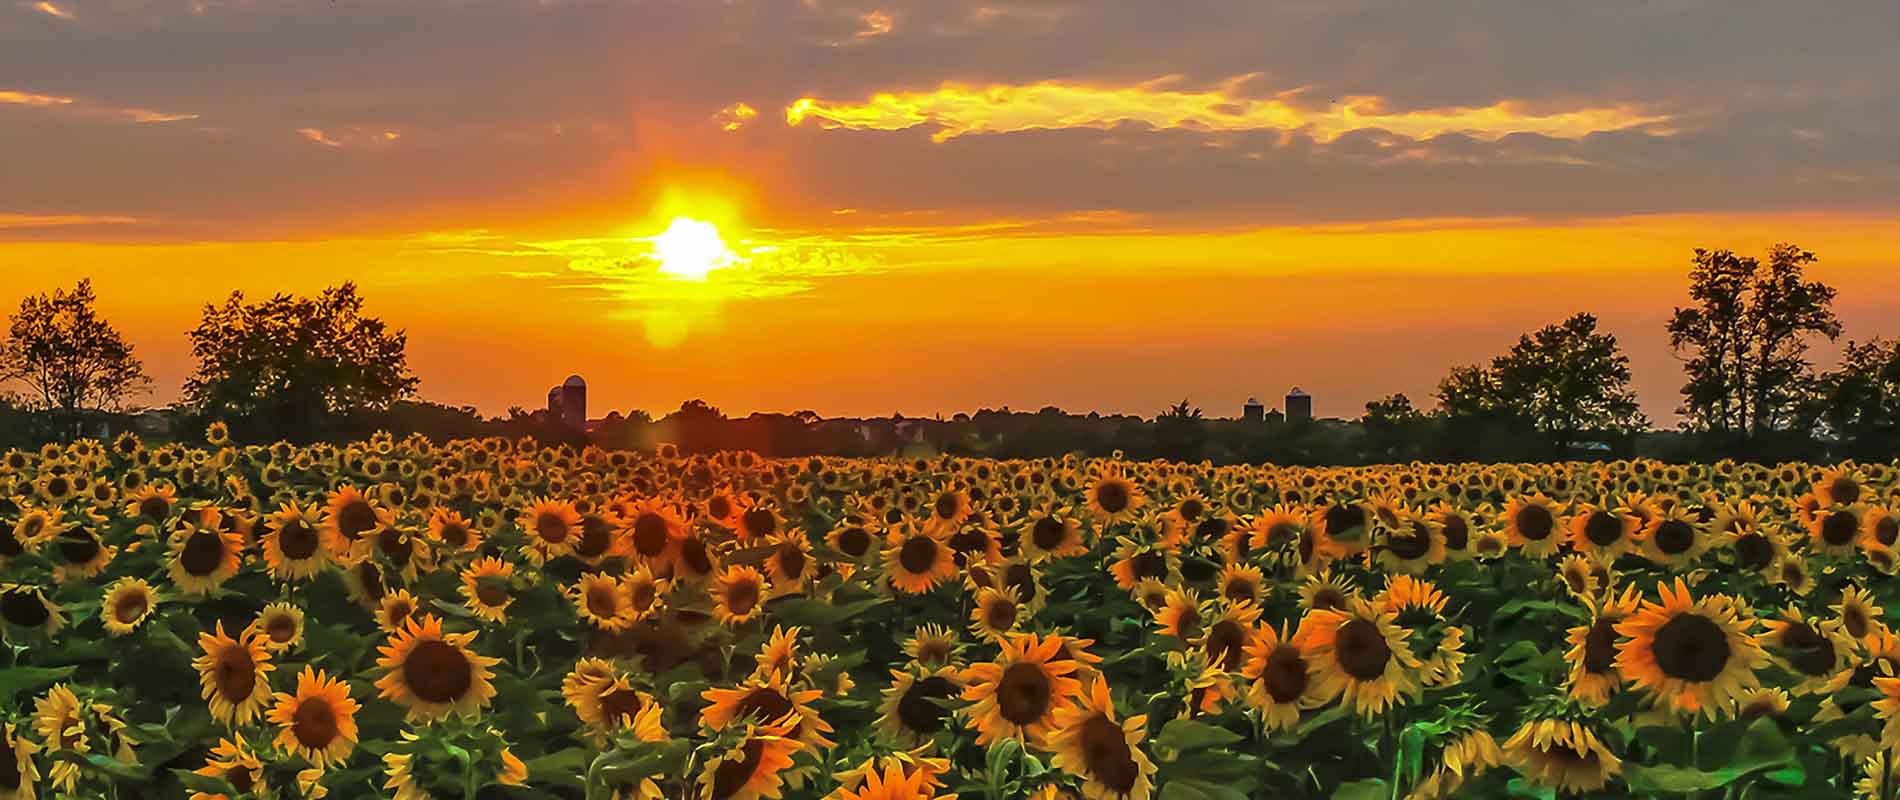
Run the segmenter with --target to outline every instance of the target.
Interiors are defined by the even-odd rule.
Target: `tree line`
[[[1833,458],[1889,459],[1900,450],[1900,341],[1879,337],[1847,342],[1837,365],[1822,371],[1809,356],[1816,341],[1838,341],[1846,332],[1833,310],[1837,290],[1806,275],[1815,253],[1780,243],[1759,258],[1719,249],[1696,249],[1688,275],[1688,304],[1675,308],[1665,330],[1684,370],[1677,431],[1655,431],[1632,391],[1628,356],[1592,314],[1582,312],[1525,334],[1489,362],[1453,367],[1438,383],[1428,410],[1399,393],[1368,403],[1358,419],[1264,424],[1208,419],[1186,400],[1153,417],[988,410],[947,420],[826,420],[813,413],[757,414],[735,420],[696,400],[658,419],[643,412],[612,415],[583,432],[542,413],[515,408],[499,419],[416,399],[419,382],[406,364],[406,333],[364,313],[358,288],[347,282],[310,297],[279,294],[253,301],[239,292],[204,306],[198,325],[187,333],[196,365],[172,410],[185,430],[222,420],[240,442],[338,440],[382,430],[447,437],[500,434],[619,447],[652,447],[665,440],[692,452],[742,448],[783,455],[869,455],[909,449],[1030,458],[1072,452],[1197,460],[1297,463],[1363,463],[1412,460],[1543,460],[1642,454],[1675,460]],[[0,381],[13,389],[0,398],[0,445],[91,435],[126,421],[129,401],[152,385],[130,342],[99,313],[89,280],[23,299],[0,341]]]

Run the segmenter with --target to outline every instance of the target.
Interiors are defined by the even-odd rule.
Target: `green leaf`
[[[10,667],[0,670],[0,709],[11,709],[17,696],[23,693],[36,692],[40,689],[67,678],[75,671],[76,667],[71,666],[49,668],[37,667]]]
[[[838,625],[886,602],[882,599],[874,598],[846,604],[835,605],[810,598],[794,597],[775,602],[770,606],[771,614],[783,624],[816,628],[823,628]]]
[[[187,769],[173,769],[172,773],[187,790],[214,795],[222,795],[228,797],[237,797],[239,793],[229,781],[221,777],[200,775]]]
[[[1235,788],[1221,784],[1195,779],[1171,780],[1162,785],[1158,796],[1160,800],[1248,800],[1248,795]]]
[[[1391,795],[1387,783],[1381,779],[1373,778],[1341,784],[1332,795],[1332,800],[1386,800]]]
[[[1173,760],[1181,754],[1204,748],[1226,746],[1242,741],[1244,737],[1224,728],[1189,719],[1177,719],[1167,723],[1153,742],[1158,752],[1173,754],[1166,760]]]
[[[588,764],[588,758],[585,750],[578,748],[569,748],[526,761],[530,782],[577,788],[586,786],[582,775]]]

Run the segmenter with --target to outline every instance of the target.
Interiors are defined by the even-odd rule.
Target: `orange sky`
[[[1690,5],[1621,0],[1560,8],[1481,0],[1482,13],[1449,15],[1426,4],[1211,1],[1194,6],[1066,0],[752,0],[633,3],[271,0],[53,0],[0,6],[0,302],[92,277],[106,312],[133,337],[167,403],[191,368],[184,334],[203,305],[228,293],[310,292],[347,279],[363,285],[371,311],[406,329],[425,398],[496,412],[537,403],[571,371],[590,379],[595,414],[703,398],[727,410],[926,415],[1005,405],[1152,414],[1184,395],[1219,417],[1301,385],[1324,415],[1355,416],[1366,401],[1399,390],[1423,404],[1447,367],[1494,356],[1524,331],[1582,310],[1596,312],[1630,352],[1645,410],[1668,422],[1681,376],[1661,331],[1697,245],[1757,253],[1789,240],[1820,253],[1814,275],[1836,286],[1849,337],[1900,336],[1899,89],[1875,77],[1900,72],[1900,57],[1879,34],[1900,20],[1892,3],[1850,0],[1817,14],[1792,6],[1725,10],[1720,27]],[[716,222],[739,260],[701,284],[660,272],[649,239],[678,215]]]

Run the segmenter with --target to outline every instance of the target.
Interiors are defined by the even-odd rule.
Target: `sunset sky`
[[[407,330],[423,397],[491,412],[536,404],[569,372],[587,376],[595,414],[638,407],[660,414],[698,396],[732,413],[810,409],[826,415],[938,414],[1000,406],[1152,414],[1185,395],[1217,417],[1301,385],[1323,415],[1355,416],[1367,399],[1402,390],[1424,405],[1445,369],[1499,353],[1523,330],[1593,310],[1630,352],[1645,410],[1667,424],[1681,378],[1662,331],[1696,245],[1759,253],[1783,239],[1817,251],[1851,339],[1900,335],[1900,7],[1887,0],[1794,3],[1658,0],[1563,3],[1190,0],[1179,2],[722,0],[0,0],[0,305],[88,276],[155,376],[152,404],[170,402],[191,366],[185,332],[207,301],[357,281],[374,313]],[[734,256],[703,279],[662,268],[653,241],[678,216],[713,223]]]

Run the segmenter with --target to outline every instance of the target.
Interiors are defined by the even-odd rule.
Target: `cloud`
[[[1331,142],[1352,131],[1379,130],[1419,139],[1455,133],[1492,141],[1512,134],[1529,133],[1570,140],[1601,132],[1640,128],[1664,134],[1670,115],[1653,113],[1628,105],[1584,106],[1541,112],[1520,101],[1506,100],[1480,107],[1451,107],[1397,111],[1388,109],[1385,99],[1374,96],[1349,97],[1317,109],[1294,103],[1296,92],[1263,99],[1245,96],[1240,90],[1258,74],[1234,77],[1213,88],[1199,90],[1171,89],[1180,76],[1167,76],[1131,86],[1050,81],[1013,85],[978,85],[948,81],[932,91],[879,92],[863,102],[826,101],[808,97],[797,100],[786,111],[787,124],[795,126],[810,118],[827,128],[894,131],[924,125],[936,126],[932,139],[940,143],[963,135],[1068,128],[1111,128],[1127,122],[1203,131],[1301,131],[1321,142]]]
[[[728,132],[736,132],[757,116],[757,110],[745,102],[736,102],[720,110],[714,117],[715,121],[720,125],[721,130]]]
[[[35,107],[45,107],[70,105],[74,103],[73,98],[10,90],[0,90],[0,104],[21,105]]]
[[[71,21],[75,18],[71,12],[55,4],[46,0],[41,0],[32,5],[33,9],[50,16],[69,21]]]
[[[130,224],[140,222],[136,218],[124,216],[69,214],[43,215],[12,213],[0,213],[0,230]]]
[[[387,146],[400,142],[403,138],[401,132],[369,126],[350,126],[342,129],[329,129],[310,127],[299,128],[294,131],[305,140],[330,148],[345,148]]]
[[[879,10],[872,10],[861,17],[864,27],[854,35],[859,39],[866,39],[878,37],[891,33],[894,22],[891,16]]]
[[[125,119],[139,124],[164,123],[198,119],[200,115],[193,113],[169,113],[134,107],[115,107],[105,104],[83,101],[70,97],[15,90],[0,90],[0,105],[16,105],[34,108],[61,110],[87,117],[101,117]]]

